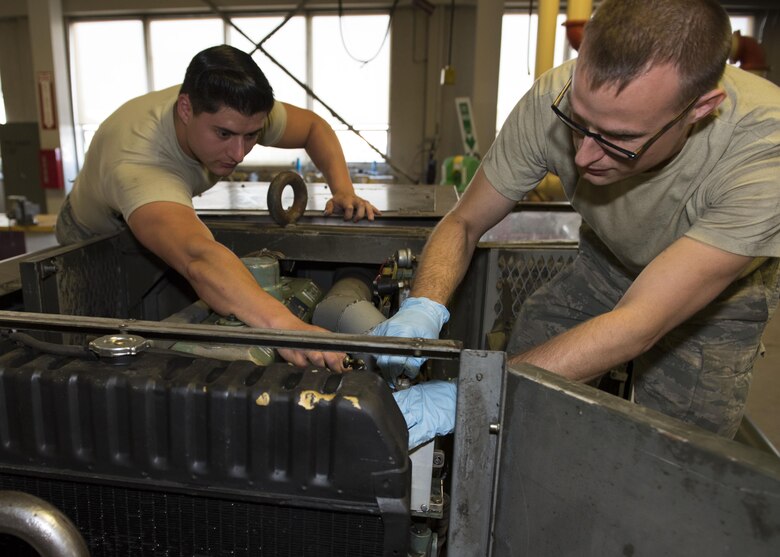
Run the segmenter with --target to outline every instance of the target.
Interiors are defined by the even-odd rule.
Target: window
[[[313,57],[313,82],[316,93],[337,112],[361,132],[363,136],[381,151],[386,152],[387,146],[389,114],[389,70],[390,64],[389,45],[384,40],[388,24],[388,16],[353,16],[348,19],[335,16],[322,16],[314,19],[312,33]],[[382,162],[380,156],[335,118],[318,102],[314,109],[332,125],[345,149],[349,149],[359,162]]]
[[[190,60],[197,52],[212,45],[226,43],[251,53],[270,81],[277,99],[294,105],[314,110],[334,126],[349,162],[377,162],[382,158],[331,115],[328,110],[308,96],[302,87],[254,46],[282,23],[283,16],[233,17],[233,23],[253,40],[249,40],[218,18],[134,18],[100,21],[74,21],[70,26],[71,75],[74,113],[80,164],[98,125],[123,103],[137,96],[180,83]],[[390,68],[389,43],[383,40],[389,19],[387,15],[345,15],[340,20],[335,16],[310,14],[291,18],[262,47],[299,80],[309,85],[319,97],[382,151],[386,150],[389,127],[389,80]],[[245,165],[271,164],[284,165],[307,162],[304,150],[256,148],[245,159]],[[376,55],[370,63],[353,60],[347,52],[358,58]]]
[[[518,13],[508,13],[503,16],[500,54],[496,128],[498,132],[516,103],[531,87],[534,81],[538,20],[538,16]],[[561,26],[566,19],[566,15],[560,14],[557,19],[553,66],[556,66],[571,58],[576,57],[576,53],[568,44],[565,34],[565,29]]]
[[[161,90],[181,83],[188,65],[195,54],[209,47],[224,43],[224,25],[220,19],[210,18],[206,19],[190,19],[152,20],[149,25],[150,53],[151,76],[152,80],[150,90]]]
[[[734,15],[730,16],[730,20],[733,32],[740,31],[742,36],[754,36],[754,22],[755,20],[753,16],[743,15]]]
[[[303,82],[307,82],[307,46],[306,17],[299,16],[291,19],[263,44],[264,49],[296,78]],[[304,89],[260,51],[256,50],[253,54],[253,58],[266,76],[273,89],[276,98],[290,104],[304,108],[310,108],[311,103]],[[289,164],[295,166],[297,161],[305,161],[307,156],[304,150],[256,148],[245,158],[245,164],[251,165],[272,164]],[[235,25],[256,42],[260,42],[283,22],[283,17],[234,18]],[[228,31],[228,43],[247,52],[255,51],[255,45],[231,27]]]
[[[148,92],[143,43],[143,26],[140,20],[119,20],[107,22],[86,22],[74,24],[71,28],[70,50],[71,54],[71,74],[74,118],[77,131],[77,149],[79,153],[79,163],[83,163],[83,156],[99,124],[121,104],[134,97]]]

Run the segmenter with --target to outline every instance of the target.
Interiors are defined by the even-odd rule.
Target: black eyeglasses
[[[665,133],[683,118],[694,106],[699,97],[694,98],[684,109],[681,113],[663,127],[637,150],[632,151],[619,146],[605,139],[599,134],[590,131],[574,121],[568,116],[563,113],[558,107],[564,96],[570,87],[573,78],[569,78],[566,84],[555,100],[551,107],[557,117],[573,131],[579,134],[593,139],[609,153],[615,155],[632,160],[637,158]]]

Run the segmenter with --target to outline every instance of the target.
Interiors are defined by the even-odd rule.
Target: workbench
[[[37,251],[57,244],[54,231],[57,215],[53,214],[42,214],[36,215],[36,223],[31,225],[19,225],[12,221],[4,214],[0,214],[0,260],[26,253]]]

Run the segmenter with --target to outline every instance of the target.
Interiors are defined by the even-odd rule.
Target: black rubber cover
[[[249,362],[228,362],[162,353],[143,353],[124,365],[43,353],[0,341],[0,472],[56,476],[96,483],[134,485],[195,495],[229,497],[268,504],[381,515],[384,529],[383,555],[406,554],[411,476],[404,420],[383,380],[371,372],[352,372],[340,375],[321,369],[299,369],[283,363],[260,368]]]

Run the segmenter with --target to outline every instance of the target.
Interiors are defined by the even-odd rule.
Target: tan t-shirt
[[[125,103],[103,122],[95,134],[87,152],[84,165],[77,177],[69,198],[73,216],[80,227],[94,235],[105,234],[118,230],[130,214],[140,206],[157,201],[170,201],[192,207],[192,198],[213,186],[220,178],[209,173],[202,164],[186,155],[178,144],[175,133],[173,111],[180,85],[138,97]],[[275,102],[258,143],[273,146],[282,136],[286,126],[287,115],[283,103]]]
[[[549,171],[559,176],[565,192],[573,207],[630,272],[637,274],[664,249],[684,235],[735,254],[774,257],[780,257],[780,88],[768,81],[731,66],[727,67],[721,85],[728,95],[715,115],[697,124],[681,152],[661,170],[641,174],[607,186],[595,186],[579,178],[574,162],[575,153],[570,130],[556,118],[550,106],[573,72],[576,60],[547,72],[516,105],[484,159],[483,168],[490,183],[507,198],[520,200]],[[569,108],[565,99],[560,108],[565,111]]]

